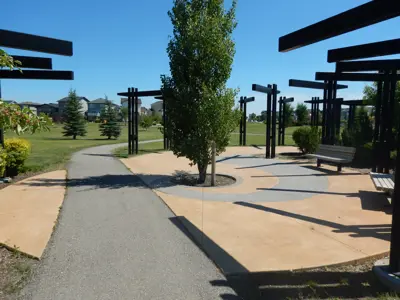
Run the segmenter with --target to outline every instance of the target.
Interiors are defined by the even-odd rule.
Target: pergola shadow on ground
[[[311,298],[315,297],[330,298],[350,298],[373,297],[379,296],[382,293],[388,292],[388,290],[378,282],[370,270],[348,271],[343,267],[343,271],[338,268],[331,268],[306,270],[290,271],[250,272],[227,252],[201,231],[184,216],[177,216],[169,220],[190,239],[214,259],[218,265],[225,273],[227,280],[214,280],[209,283],[214,286],[227,286],[233,288],[238,296],[230,295],[220,295],[221,299],[249,299],[253,300],[266,299]],[[351,228],[352,232],[363,235],[376,235],[385,230],[387,225],[383,225],[370,228],[363,226],[359,228]],[[226,273],[225,271],[233,267],[237,270],[243,270],[239,273]]]

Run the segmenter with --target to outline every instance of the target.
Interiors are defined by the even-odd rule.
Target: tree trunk
[[[198,168],[199,174],[198,183],[202,184],[203,183],[205,182],[206,178],[208,164],[206,162],[205,164],[201,163],[202,164],[198,164]]]
[[[73,138],[75,141],[77,136],[75,134],[74,136],[73,134]]]

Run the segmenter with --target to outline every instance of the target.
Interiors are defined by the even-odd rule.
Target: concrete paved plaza
[[[341,173],[336,173],[336,168],[324,165],[320,168],[316,168],[316,164],[307,161],[283,160],[267,160],[263,158],[264,149],[249,147],[231,147],[218,158],[217,173],[232,175],[237,178],[236,184],[227,187],[201,188],[179,186],[171,183],[171,178],[175,172],[197,173],[196,167],[190,167],[186,158],[177,158],[170,152],[155,153],[122,160],[125,165],[157,193],[185,225],[197,241],[225,273],[251,272],[296,269],[343,263],[385,253],[389,250],[391,214],[385,195],[376,191],[368,175],[347,168]],[[280,147],[277,152],[290,152],[297,151],[295,147]]]

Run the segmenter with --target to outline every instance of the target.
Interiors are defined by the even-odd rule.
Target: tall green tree
[[[101,136],[104,136],[110,139],[113,137],[116,139],[120,136],[121,132],[121,130],[120,126],[118,122],[118,114],[117,110],[111,101],[110,102],[106,96],[106,103],[100,114],[100,120],[99,129],[101,133]]]
[[[285,109],[285,126],[288,127],[293,125],[294,119],[294,109],[290,103],[284,103]]]
[[[248,118],[248,121],[251,122],[257,121],[256,120],[257,117],[255,113],[251,113]]]
[[[76,94],[76,91],[71,89],[68,96],[68,100],[65,107],[63,116],[64,122],[63,131],[63,135],[67,137],[72,136],[75,141],[77,136],[85,136],[87,132],[86,127],[86,121],[81,111],[82,106]]]
[[[129,110],[128,112],[128,107],[121,107],[120,112],[122,118],[125,124],[126,125],[127,125]]]
[[[143,129],[148,130],[148,128],[150,128],[153,124],[153,118],[152,116],[148,116],[144,115],[145,116],[141,116],[140,123],[140,125]]]
[[[306,105],[301,103],[298,103],[295,110],[296,120],[297,118],[297,124],[301,126],[309,123],[309,116],[308,109]]]
[[[173,7],[169,14],[173,27],[173,34],[168,46],[167,50],[170,61],[170,68],[171,76],[162,76],[162,87],[166,103],[168,116],[167,133],[171,140],[172,150],[178,157],[187,157],[193,165],[197,165],[200,183],[205,181],[207,169],[212,157],[211,148],[212,142],[215,141],[217,154],[222,153],[228,145],[231,133],[239,123],[240,114],[237,109],[233,109],[237,92],[226,87],[226,83],[230,76],[235,52],[235,44],[232,38],[232,33],[236,26],[235,14],[236,0],[234,0],[230,9],[225,10],[223,0],[174,0]]]

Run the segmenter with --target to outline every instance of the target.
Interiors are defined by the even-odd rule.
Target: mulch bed
[[[38,263],[38,261],[27,257],[23,255],[16,251],[11,251],[1,246],[0,247],[0,300],[6,300],[17,299],[18,294],[27,282],[32,272],[33,267]]]
[[[211,184],[211,174],[207,174],[205,182],[201,184],[199,183],[198,182],[198,174],[180,173],[174,176],[171,181],[175,184],[190,186],[197,187],[212,187]],[[220,186],[226,186],[234,184],[237,180],[227,175],[216,174],[216,179],[215,186],[219,187]]]

